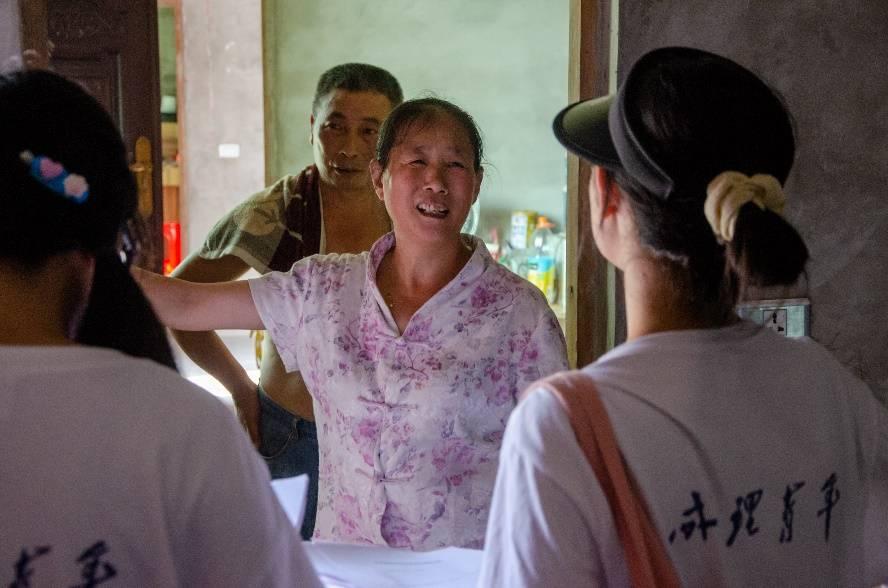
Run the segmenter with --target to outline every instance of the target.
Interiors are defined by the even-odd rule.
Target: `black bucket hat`
[[[774,106],[785,113],[783,105],[770,88],[753,73],[729,59],[698,49],[683,47],[664,47],[646,53],[632,66],[616,94],[572,104],[558,113],[553,122],[553,130],[556,137],[568,150],[593,163],[612,170],[623,170],[651,192],[666,200],[679,188],[686,188],[709,180],[717,173],[725,170],[697,170],[705,174],[711,173],[708,178],[677,177],[677,169],[672,172],[651,154],[651,149],[643,144],[645,134],[639,97],[651,76],[666,75],[682,78],[685,84],[700,83],[701,79],[692,77],[701,73],[682,69],[682,64],[706,62],[710,73],[714,68],[734,79],[754,80],[754,84],[773,98]],[[751,171],[771,173],[784,182],[792,160],[780,165],[773,169]],[[793,141],[791,125],[787,119],[786,140]],[[725,163],[735,158],[728,156]]]

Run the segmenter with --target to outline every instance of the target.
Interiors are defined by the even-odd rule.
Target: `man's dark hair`
[[[403,92],[396,78],[386,70],[376,66],[360,63],[347,63],[332,67],[323,73],[319,79],[313,100],[312,113],[316,114],[323,99],[336,90],[344,90],[352,92],[372,91],[383,95],[388,98],[394,108],[403,101]]]

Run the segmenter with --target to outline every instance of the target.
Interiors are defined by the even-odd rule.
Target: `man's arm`
[[[171,329],[171,334],[185,353],[200,367],[215,378],[231,393],[241,421],[256,446],[260,442],[259,433],[259,404],[256,395],[256,386],[219,336],[213,331],[180,331]],[[192,254],[177,267],[172,276],[186,281],[208,283],[234,280],[240,277],[250,269],[249,265],[238,257],[233,255],[225,255],[216,259],[205,259],[196,254]]]

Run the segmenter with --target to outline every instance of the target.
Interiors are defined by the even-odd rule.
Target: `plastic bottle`
[[[525,210],[513,211],[511,215],[509,241],[513,249],[520,250],[532,248],[531,236],[537,217],[536,212]]]
[[[530,243],[531,247],[527,260],[527,279],[543,292],[550,304],[556,303],[558,299],[558,287],[556,258],[558,245],[558,241],[552,230],[554,225],[545,215],[537,218],[537,225],[531,236]]]

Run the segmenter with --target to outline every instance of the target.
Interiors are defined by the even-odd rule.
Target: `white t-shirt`
[[[26,580],[33,586],[93,585],[104,580],[119,586],[319,586],[298,536],[272,493],[267,472],[229,410],[209,394],[183,380],[171,370],[106,349],[79,347],[0,347],[0,429],[2,436],[0,471],[0,585]]]
[[[888,414],[867,388],[815,342],[788,340],[747,322],[725,329],[660,333],[646,336],[613,350],[584,371],[594,378],[630,471],[637,481],[684,586],[872,586],[888,579]],[[546,391],[535,391],[514,411],[507,428],[490,518],[481,586],[628,586],[627,570],[608,504],[557,399]]]

